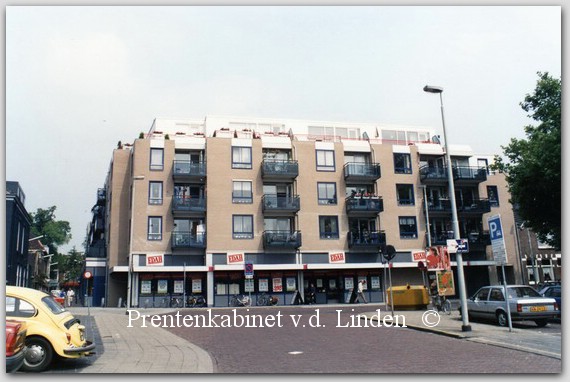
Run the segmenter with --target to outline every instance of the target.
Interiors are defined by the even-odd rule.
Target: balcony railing
[[[266,160],[268,159],[262,161],[262,177],[265,179],[271,178],[278,179],[286,179],[293,180],[298,176],[299,172],[298,162],[294,160]]]
[[[357,215],[374,215],[379,213],[383,211],[383,199],[380,197],[370,197],[362,196],[364,197],[356,196],[354,197],[350,196],[345,199],[346,204],[346,208],[347,214],[352,216]]]
[[[386,235],[384,231],[374,231],[368,232],[348,232],[348,244],[349,248],[358,249],[378,250],[382,246],[386,244]]]
[[[460,233],[460,238],[467,238],[469,246],[470,252],[475,251],[484,251],[487,245],[491,245],[490,236],[489,231],[482,231],[480,232]],[[431,245],[447,245],[447,240],[451,240],[454,239],[454,231],[445,231],[437,234],[432,234],[431,239]]]
[[[298,249],[302,244],[302,236],[300,231],[267,230],[263,232],[263,244],[265,249]]]
[[[454,181],[461,183],[466,183],[475,184],[483,182],[487,180],[487,171],[485,167],[455,166],[452,169]],[[448,182],[447,166],[439,167],[434,167],[424,166],[420,168],[420,179],[422,182],[433,183],[439,183]]]
[[[465,203],[457,202],[457,210],[458,214],[467,215],[478,215],[490,212],[492,208],[488,199],[475,199],[469,203]],[[451,203],[449,199],[441,199],[435,203],[428,203],[429,213],[434,215],[437,214],[451,214]]]
[[[345,181],[354,182],[373,182],[381,177],[381,173],[380,164],[376,163],[365,163],[349,162],[344,165],[344,175]]]
[[[285,213],[283,212],[295,213],[300,210],[300,196],[279,196],[271,194],[265,194],[262,198],[262,209],[264,213],[270,212],[274,212]]]
[[[173,177],[182,178],[196,178],[203,179],[206,175],[206,162],[204,161],[197,162],[176,160],[174,162]]]
[[[206,248],[206,233],[176,232],[172,232],[172,248]]]
[[[173,213],[180,212],[191,212],[202,213],[206,211],[206,198],[194,197],[174,197],[172,200],[172,209]]]

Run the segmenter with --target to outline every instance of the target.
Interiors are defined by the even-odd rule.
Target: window
[[[253,239],[253,215],[233,215],[233,239]]]
[[[504,301],[503,291],[501,289],[497,288],[493,288],[491,291],[489,299],[489,301]]]
[[[413,191],[413,185],[409,184],[398,184],[396,185],[397,191],[397,197],[398,205],[401,206],[413,206],[415,203]]]
[[[395,173],[398,174],[411,174],[412,172],[411,162],[411,158],[410,154],[404,153],[394,153],[394,163]]]
[[[339,239],[338,220],[338,216],[319,216],[319,223],[320,239]]]
[[[318,204],[322,205],[333,204],[337,204],[336,187],[336,183],[321,183],[317,183],[318,199]]]
[[[498,190],[497,186],[487,186],[487,193],[488,197],[491,207],[499,207]]]
[[[232,203],[244,203],[249,204],[253,203],[252,194],[252,181],[233,181]]]
[[[156,241],[157,240],[162,240],[162,217],[149,217],[148,220],[148,234],[147,239],[150,240]]]
[[[149,198],[148,202],[149,204],[160,205],[163,203],[163,183],[161,182],[152,182],[152,180],[149,184]]]
[[[488,160],[483,158],[478,158],[477,160],[477,164],[478,168],[484,168],[487,174],[489,174],[490,173],[488,165]]]
[[[162,171],[164,167],[164,151],[163,149],[155,148],[151,148],[150,151],[150,170],[153,170]]]
[[[6,296],[6,311],[9,316],[18,317],[32,317],[35,313],[35,309],[33,305],[24,300],[17,298]]]
[[[335,165],[334,150],[316,150],[317,171],[335,171]]]
[[[252,169],[252,147],[232,147],[232,168],[243,169]]]
[[[417,230],[416,217],[399,217],[400,238],[405,239],[413,239],[417,238]]]
[[[475,296],[475,300],[486,301],[487,301],[489,295],[490,289],[488,288],[482,288]]]

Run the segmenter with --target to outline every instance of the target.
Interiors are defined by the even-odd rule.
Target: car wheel
[[[544,327],[548,324],[548,320],[546,319],[539,319],[535,320],[536,325],[539,327]]]
[[[497,312],[497,317],[498,325],[502,327],[504,327],[508,325],[508,319],[507,315],[504,311],[501,311]]]
[[[22,370],[33,372],[39,372],[44,370],[51,364],[53,357],[53,350],[49,342],[43,338],[37,337],[34,337],[26,339],[26,353],[23,365],[22,366]]]

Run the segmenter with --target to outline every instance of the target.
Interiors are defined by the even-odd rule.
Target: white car
[[[534,321],[540,327],[546,326],[549,319],[556,318],[559,314],[559,307],[555,299],[541,296],[536,290],[531,287],[523,285],[508,285],[507,288],[509,296],[509,304],[512,321],[522,321],[527,320]],[[508,326],[507,306],[504,296],[504,286],[500,285],[494,286],[486,286],[479,289],[467,302],[468,313],[469,317],[496,320],[500,326]]]

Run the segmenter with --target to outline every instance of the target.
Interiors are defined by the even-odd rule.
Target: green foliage
[[[547,73],[538,72],[539,79],[533,94],[527,94],[524,100],[520,105],[524,111],[528,112],[529,117],[538,122],[538,126],[528,125],[524,128],[527,138],[519,140],[512,138],[508,146],[501,146],[508,161],[504,162],[498,155],[493,169],[501,171],[505,173],[511,195],[511,204],[518,206],[520,217],[526,221],[526,225],[536,233],[539,239],[558,249],[561,248],[561,80],[553,78]]]
[[[142,132],[140,132],[139,137],[139,139],[144,139],[144,133]]]
[[[58,268],[60,269],[60,274],[64,282],[65,281],[74,281],[79,280],[82,274],[84,267],[85,256],[82,252],[78,252],[74,246],[67,254],[61,254],[57,255]]]
[[[58,246],[68,243],[72,236],[69,222],[56,220],[55,211],[57,207],[53,206],[46,209],[39,208],[35,213],[30,213],[30,217],[32,221],[31,230],[31,237],[42,236],[41,240],[43,244],[48,245],[51,253],[57,254]]]

